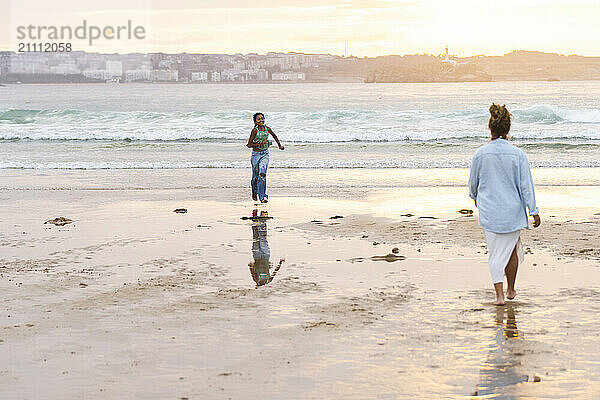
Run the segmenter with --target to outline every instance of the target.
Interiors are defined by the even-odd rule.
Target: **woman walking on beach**
[[[491,142],[477,149],[472,162],[469,183],[469,193],[479,211],[479,224],[483,229],[489,252],[489,266],[496,295],[495,305],[504,305],[503,281],[506,274],[508,286],[506,297],[512,300],[516,297],[515,284],[518,266],[524,257],[520,239],[520,231],[524,228],[529,228],[528,215],[532,216],[534,220],[533,226],[538,227],[541,223],[535,199],[534,186],[528,161],[525,153],[508,142],[508,135],[511,125],[511,115],[505,106],[492,104],[489,110],[491,115],[488,124],[491,134]]]
[[[266,177],[269,159],[268,147],[273,143],[268,139],[269,133],[274,138],[280,150],[284,150],[284,146],[282,146],[279,140],[270,127],[265,125],[265,118],[263,113],[258,112],[253,115],[253,119],[255,125],[251,132],[250,136],[248,140],[247,147],[254,149],[251,156],[252,174],[251,186],[252,190],[252,200],[259,200],[263,203],[267,203],[268,199],[266,192]]]

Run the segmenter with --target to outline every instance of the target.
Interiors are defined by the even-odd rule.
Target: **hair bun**
[[[508,113],[509,115],[508,111],[504,105],[500,106],[499,104],[494,103],[490,106],[489,111],[491,115],[494,119],[499,119],[506,116]]]
[[[492,137],[506,137],[510,129],[511,123],[511,114],[507,109],[505,105],[501,105],[493,103],[489,108],[490,118],[488,125],[492,133]]]

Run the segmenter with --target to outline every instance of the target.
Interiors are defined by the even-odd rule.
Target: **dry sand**
[[[600,221],[595,208],[580,207],[576,219],[542,214],[542,228],[523,233],[526,260],[519,270],[517,299],[502,307],[494,307],[483,237],[474,217],[461,216],[456,209],[470,206],[467,198],[461,205],[452,203],[436,214],[413,203],[382,207],[382,191],[360,200],[271,196],[267,209],[274,219],[266,223],[271,263],[286,259],[270,284],[256,288],[247,263],[252,262],[253,223],[239,218],[251,214],[253,203],[237,200],[234,191],[178,190],[28,190],[6,189],[0,191],[0,250],[2,304],[0,340],[0,399],[126,399],[264,399],[471,398],[474,394],[496,398],[598,398],[600,394],[600,347],[598,315],[600,308]],[[405,259],[390,262],[372,257],[388,255],[394,246]],[[549,187],[538,196],[541,204],[565,189]],[[43,223],[61,215],[74,221],[61,227]],[[430,197],[427,188],[418,188],[411,194],[416,200]],[[186,214],[172,213],[175,208],[187,208]]]

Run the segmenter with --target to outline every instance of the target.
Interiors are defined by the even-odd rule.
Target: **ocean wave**
[[[135,141],[212,140],[247,140],[252,127],[251,118],[252,112],[248,110],[209,112],[88,111],[72,109],[60,110],[22,110],[0,110],[0,139],[61,140],[131,140]],[[479,138],[486,138],[487,109],[441,111],[405,110],[398,111],[382,110],[327,110],[315,112],[278,112],[268,113],[268,124],[287,142],[310,143],[350,142],[355,141],[375,142],[426,141]],[[563,138],[600,140],[600,109],[571,109],[539,104],[524,109],[513,109],[515,137],[526,139],[554,139]]]
[[[600,110],[596,109],[573,109],[557,107],[549,105],[535,105],[525,109],[515,109],[512,113],[515,118],[516,122],[523,123],[539,123],[543,124],[568,123],[586,123],[593,124],[600,123]]]
[[[155,162],[132,161],[128,162],[38,162],[33,161],[21,162],[0,162],[0,170],[111,170],[134,170],[138,169],[147,170],[180,169],[250,169],[248,160],[229,162],[169,162],[165,161]],[[469,168],[470,162],[466,160],[452,160],[448,161],[442,160],[391,160],[387,161],[375,160],[361,161],[315,160],[308,162],[275,162],[269,167],[275,169],[403,169],[444,169]],[[536,160],[531,162],[532,168],[600,168],[600,160],[564,160]]]

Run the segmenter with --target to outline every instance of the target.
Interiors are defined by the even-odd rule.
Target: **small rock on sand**
[[[541,382],[541,378],[540,377],[536,375],[537,376],[534,376],[533,382]]]
[[[44,224],[53,224],[56,226],[63,226],[65,225],[73,222],[72,220],[64,217],[58,217],[54,219],[46,221]]]
[[[302,326],[304,330],[311,330],[311,329],[319,327],[336,326],[336,324],[334,323],[329,322],[321,320],[321,321],[314,322],[310,322],[306,323]]]
[[[458,213],[465,215],[469,215],[473,214],[473,210],[469,209],[462,209],[457,211],[460,212]]]
[[[344,217],[340,215],[336,215],[329,218],[332,219],[337,219],[344,218]]]
[[[178,208],[174,210],[173,211],[173,212],[182,214],[187,213],[187,209],[183,208]]]
[[[390,251],[394,254],[400,253],[399,252],[399,248],[395,247]]]
[[[353,263],[358,262],[364,262],[365,260],[380,261],[393,262],[403,260],[407,259],[406,258],[406,257],[402,255],[390,254],[392,253],[382,256],[373,256],[368,258],[360,257],[356,257],[349,260],[349,261]]]
[[[406,258],[405,256],[393,254],[391,254],[391,253],[384,256],[373,256],[372,255],[371,260],[376,261],[381,261],[392,262],[400,260],[405,260]]]

